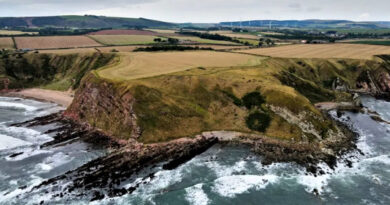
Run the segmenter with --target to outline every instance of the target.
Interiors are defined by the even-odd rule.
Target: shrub
[[[247,126],[249,129],[261,132],[265,132],[268,127],[269,127],[271,119],[269,115],[265,113],[261,113],[257,111],[251,114],[246,118],[246,122]]]
[[[231,99],[232,99],[234,104],[237,106],[242,106],[243,104],[242,100],[237,97],[232,93],[228,91],[222,91],[223,93]]]
[[[258,92],[252,92],[247,94],[242,98],[242,99],[244,106],[248,109],[250,109],[254,107],[260,107],[265,101],[264,97]]]

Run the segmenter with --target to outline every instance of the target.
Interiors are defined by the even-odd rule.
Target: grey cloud
[[[295,9],[300,9],[301,8],[301,4],[299,3],[291,3],[287,6],[290,8]]]
[[[305,10],[308,12],[318,12],[322,10],[322,8],[318,7],[310,7]]]
[[[369,16],[364,16],[365,20],[390,20],[390,16],[387,11],[390,6],[390,0],[279,0],[0,0],[0,16],[40,16],[55,15],[78,14],[91,14],[111,16],[140,17],[150,18],[174,22],[211,22],[228,21],[244,19],[342,19],[358,20],[362,18],[362,14],[367,13],[372,14]]]

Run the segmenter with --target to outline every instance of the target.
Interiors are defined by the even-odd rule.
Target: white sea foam
[[[210,203],[210,201],[207,195],[203,190],[203,184],[198,184],[191,187],[189,187],[185,189],[186,193],[186,198],[190,204],[197,205],[206,205]]]
[[[16,137],[19,139],[30,142],[30,143],[35,144],[39,144],[52,140],[53,138],[48,135],[44,134],[43,134],[40,132],[32,129],[21,127],[7,127],[3,125],[0,125],[0,130],[2,130],[5,134]]]
[[[4,150],[13,148],[23,146],[31,145],[31,143],[26,141],[21,140],[16,138],[5,135],[0,134],[0,150]]]
[[[57,167],[67,163],[74,159],[74,157],[70,157],[61,152],[57,153],[44,159],[42,163],[38,163],[36,166],[37,169],[41,171],[39,172],[47,172]]]
[[[21,103],[9,102],[0,101],[0,108],[12,110],[23,110],[31,112],[36,110],[39,108],[32,106],[26,105]]]
[[[231,166],[227,165],[222,165],[217,161],[215,161],[207,162],[206,165],[210,170],[214,171],[217,177],[221,177],[231,175],[234,173],[238,173],[246,170],[247,161],[242,160],[235,163],[235,164]]]
[[[237,194],[241,194],[246,192],[252,189],[258,190],[266,188],[270,183],[274,183],[278,181],[278,176],[274,175],[236,175],[232,176],[226,176],[219,178],[214,181],[213,191],[224,197],[234,198]]]
[[[46,150],[37,149],[33,148],[22,148],[24,149],[17,150],[13,150],[14,153],[23,152],[23,153],[15,157],[11,157],[7,156],[6,159],[8,161],[18,161],[23,160],[30,157],[42,154],[51,153],[52,153],[52,151]]]

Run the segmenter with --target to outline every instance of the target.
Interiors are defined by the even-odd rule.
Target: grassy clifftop
[[[174,58],[175,54],[179,56],[184,53],[138,53],[133,56],[119,56],[113,64],[96,71],[83,80],[81,88],[76,94],[76,100],[68,110],[68,114],[79,120],[84,121],[122,139],[135,138],[143,142],[158,142],[185,137],[191,137],[204,131],[221,130],[227,130],[258,134],[280,139],[298,141],[316,141],[333,136],[337,132],[337,128],[330,120],[314,107],[313,103],[323,101],[334,101],[349,100],[351,96],[345,92],[332,90],[332,85],[337,82],[354,89],[360,74],[368,70],[384,69],[385,63],[378,60],[349,60],[258,58],[251,63],[233,62],[228,66],[224,64],[233,58],[254,58],[248,55],[231,56],[237,54],[209,52],[207,54],[211,60],[214,55],[225,55],[227,60],[223,60],[221,65],[208,64],[207,58],[197,58],[199,52],[187,52],[195,58]],[[251,93],[258,93],[264,98],[265,103],[250,107],[245,107],[244,97]],[[171,67],[177,68],[177,62],[181,62],[180,69],[162,69],[167,72],[157,72],[160,68]],[[137,60],[147,56],[150,61],[146,67],[143,62]],[[267,123],[265,131],[253,129]],[[103,98],[110,99],[103,102],[95,100]],[[264,115],[269,116],[269,123]]]

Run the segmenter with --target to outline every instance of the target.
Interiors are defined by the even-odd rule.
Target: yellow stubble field
[[[282,46],[277,47],[265,48],[261,48],[244,50],[236,51],[242,53],[259,55],[275,57],[292,58],[335,58],[358,59],[371,59],[375,55],[386,54],[390,54],[390,47],[388,46],[365,45],[351,44],[298,44],[294,45]]]

